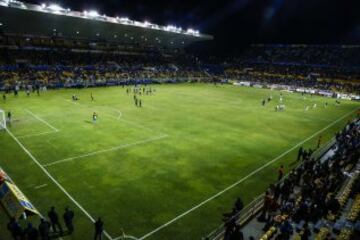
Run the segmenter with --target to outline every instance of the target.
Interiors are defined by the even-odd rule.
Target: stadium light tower
[[[47,8],[53,11],[61,11],[65,9],[60,6],[56,4],[50,4]]]
[[[11,0],[0,0],[0,5],[3,5],[8,6],[10,1]]]
[[[94,17],[99,17],[100,16],[98,12],[95,10],[86,11],[85,9],[84,14],[85,16]]]

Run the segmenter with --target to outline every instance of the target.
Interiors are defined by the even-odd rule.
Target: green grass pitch
[[[125,233],[142,239],[171,240],[199,239],[221,223],[222,213],[230,210],[236,197],[240,195],[246,204],[265,190],[268,185],[276,180],[278,166],[284,163],[287,173],[294,165],[294,160],[299,146],[315,147],[321,134],[323,143],[330,139],[356,112],[360,105],[356,102],[342,101],[341,106],[335,106],[335,99],[306,96],[305,100],[300,94],[283,92],[286,112],[275,112],[274,107],[279,101],[280,92],[276,91],[225,85],[189,84],[153,85],[157,92],[150,96],[142,96],[143,108],[134,107],[132,94],[127,95],[125,88],[117,87],[74,90],[74,89],[48,91],[39,97],[33,94],[28,98],[23,92],[16,98],[10,94],[6,103],[0,102],[0,108],[13,113],[13,119],[9,131],[34,158],[33,160],[7,131],[0,131],[0,164],[44,216],[53,204],[61,215],[64,207],[69,206],[74,209],[76,214],[74,235],[63,239],[92,239],[93,225],[87,216],[65,195],[64,190],[88,213],[95,218],[101,216],[105,223],[105,230],[115,239]],[[273,100],[263,108],[261,101],[272,94]],[[70,99],[75,93],[81,99],[75,103]],[[93,111],[99,115],[95,125],[92,120]],[[91,92],[96,100],[92,102],[90,96]],[[309,112],[304,110],[306,105],[310,106]],[[329,103],[328,108],[323,107],[325,102]],[[311,108],[315,102],[318,108]],[[237,184],[223,191],[237,181]],[[54,183],[50,176],[59,184]]]

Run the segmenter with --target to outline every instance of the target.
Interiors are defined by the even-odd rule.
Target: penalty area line
[[[128,239],[137,240],[139,239],[134,236],[128,235],[122,235],[117,237],[116,237],[113,239],[111,240],[125,240]]]
[[[60,131],[59,130],[43,119],[38,116],[29,110],[27,108],[25,111],[31,115],[35,118],[47,125],[49,127],[56,132]]]
[[[20,147],[45,174],[72,202],[91,220],[91,222],[95,223],[95,219],[75,200],[59,182],[46,170],[32,154],[13,134],[10,130],[6,128],[6,130],[8,133]],[[104,235],[110,240],[112,240],[112,237],[105,231],[104,230]]]
[[[44,135],[53,134],[58,132],[60,131],[45,131],[47,132],[43,132],[31,134],[17,136],[18,139],[20,139],[32,137]]]
[[[44,167],[47,167],[55,165],[66,162],[72,161],[76,159],[83,158],[100,154],[113,151],[117,151],[117,150],[135,146],[138,145],[147,143],[163,139],[168,137],[168,135],[162,135],[155,137],[144,140],[139,141],[131,143],[125,144],[120,145],[115,147],[110,148],[92,152],[86,154],[80,155],[73,157],[68,158],[59,160],[45,164],[41,165]]]
[[[47,186],[47,184],[41,184],[43,185],[39,185],[35,187],[33,188],[35,189],[39,189],[43,188]]]
[[[170,225],[180,219],[211,201],[228,191],[235,187],[249,178],[256,174],[262,170],[280,159],[286,155],[290,152],[299,147],[306,142],[310,140],[319,134],[323,132],[334,125],[353,113],[357,110],[357,108],[339,118],[322,129],[316,132],[304,140],[295,145],[277,157],[273,159],[244,177],[209,198],[198,204],[186,211],[164,224],[160,226],[152,231],[146,234],[137,240],[143,240],[151,236],[157,232]]]
[[[125,120],[121,111],[113,107],[109,106],[90,106],[84,103],[82,103],[71,101],[67,99],[63,98],[66,101],[74,104],[80,106],[80,107],[89,109],[92,111],[98,112],[102,108],[112,109],[112,111],[115,111],[118,115],[119,116],[115,116],[108,112],[104,111],[102,112],[106,115],[116,120],[118,120],[134,126],[145,130],[153,133],[156,131],[148,127],[142,125],[138,123],[135,123],[131,121]],[[158,132],[156,132],[159,134],[162,134]]]

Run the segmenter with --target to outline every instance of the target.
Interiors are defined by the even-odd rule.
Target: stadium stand
[[[302,87],[312,87],[330,90],[348,92],[359,92],[359,82],[360,74],[358,54],[360,49],[359,46],[321,45],[323,46],[311,45],[254,45],[247,51],[246,51],[240,59],[236,59],[235,63],[229,65],[225,70],[227,77],[245,80],[258,81],[265,81],[269,83],[282,83]]]
[[[0,63],[0,88],[9,90],[16,85],[41,85],[49,88],[62,87],[78,87],[102,85],[118,85],[133,81],[175,82],[180,81],[203,81],[207,82],[248,81],[253,83],[284,84],[291,86],[312,88],[344,93],[352,93],[359,94],[360,86],[360,70],[357,66],[356,52],[360,50],[359,46],[254,46],[239,59],[228,60],[209,58],[202,59],[182,51],[171,51],[164,49],[125,45],[117,48],[113,45],[100,44],[90,45],[84,42],[62,41],[56,38],[52,40],[39,38],[13,37],[2,35],[0,39],[1,44],[0,51],[1,58]],[[316,64],[310,59],[319,59],[320,64]],[[342,59],[338,63],[334,59]]]

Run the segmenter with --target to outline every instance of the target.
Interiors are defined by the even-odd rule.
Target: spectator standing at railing
[[[236,225],[233,233],[232,234],[230,239],[233,240],[244,240],[244,238],[243,234],[239,225]]]
[[[321,144],[322,138],[321,134],[318,139],[317,149],[318,147],[319,149]]]
[[[273,198],[269,191],[266,191],[264,198],[263,206],[263,210],[261,216],[259,217],[259,221],[267,221],[267,216],[271,206],[273,199]]]
[[[244,207],[243,201],[242,201],[240,197],[239,196],[236,200],[235,205],[235,209],[236,207],[237,212],[240,212]]]
[[[282,164],[278,170],[278,181],[280,181],[283,177],[285,173],[285,169],[283,165]]]
[[[274,186],[273,191],[274,197],[274,201],[277,201],[279,199],[281,192],[281,190],[280,183],[278,183]]]
[[[290,183],[286,178],[282,186],[281,191],[281,203],[282,203],[286,202],[289,198],[291,191],[291,185]]]
[[[303,155],[303,148],[302,145],[299,149],[297,159],[297,161],[299,161]]]
[[[6,178],[6,176],[5,172],[0,169],[0,185],[5,182]]]

